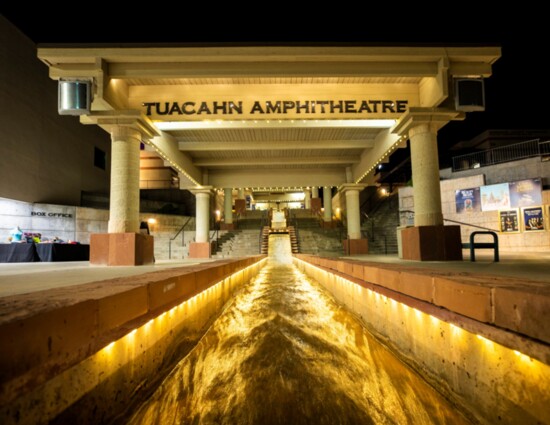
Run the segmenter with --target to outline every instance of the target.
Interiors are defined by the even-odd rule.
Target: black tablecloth
[[[64,244],[47,243],[43,244],[37,244],[36,248],[40,261],[45,262],[76,261],[89,261],[89,245],[77,244]]]
[[[36,262],[40,261],[45,262],[76,261],[89,261],[89,245],[75,244],[57,244],[47,243],[43,244],[25,243],[13,243],[11,244],[0,244],[0,263],[25,262]]]
[[[0,263],[25,262],[31,262],[40,261],[35,248],[35,244],[29,243],[13,243],[11,244],[0,244]]]

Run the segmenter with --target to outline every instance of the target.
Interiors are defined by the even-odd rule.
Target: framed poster
[[[511,182],[509,183],[510,199],[511,207],[528,207],[537,206],[542,204],[542,180],[539,178]]]
[[[481,206],[480,187],[474,188],[455,190],[455,197],[456,213],[464,213],[481,212]]]
[[[539,206],[537,207],[523,208],[522,211],[524,231],[528,232],[539,231],[545,231],[544,212],[543,207]]]
[[[480,187],[481,199],[481,208],[484,212],[488,211],[492,211],[504,209],[511,208],[510,199],[509,183],[501,183],[499,184],[489,185]]]
[[[509,210],[500,210],[499,213],[500,231],[504,233],[508,233],[519,232],[519,224],[518,209],[511,209]]]

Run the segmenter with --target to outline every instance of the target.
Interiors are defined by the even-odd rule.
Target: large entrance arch
[[[308,197],[315,194],[310,188],[336,187],[345,194],[348,220],[348,238],[351,244],[360,239],[358,202],[359,192],[373,181],[375,168],[410,139],[415,197],[415,227],[403,231],[403,255],[410,259],[456,259],[461,256],[459,231],[442,225],[437,153],[437,131],[449,121],[464,119],[464,112],[455,109],[453,82],[455,78],[484,78],[490,76],[492,64],[501,56],[499,48],[479,47],[263,47],[217,47],[39,48],[38,57],[49,66],[52,79],[92,81],[93,98],[90,113],[81,116],[82,123],[99,125],[112,135],[111,206],[108,234],[92,237],[92,261],[115,264],[150,262],[152,241],[138,234],[139,184],[136,169],[139,165],[139,144],[144,143],[149,151],[178,172],[180,188],[188,189],[197,194],[197,238],[196,255],[209,255],[204,240],[208,199],[213,189],[249,188],[257,191],[291,187],[305,191]],[[134,257],[123,256],[119,250],[133,248]]]

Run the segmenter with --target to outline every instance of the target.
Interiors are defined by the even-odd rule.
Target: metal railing
[[[452,157],[452,171],[459,171],[478,168],[523,159],[540,156],[542,160],[546,160],[550,159],[550,141],[545,141],[541,142],[539,138],[538,139],[512,144],[505,146],[458,156]]]
[[[453,223],[476,228],[481,229],[487,231],[495,232],[499,232],[499,230],[497,230],[490,228],[459,221],[451,219],[443,218],[444,221],[451,222]],[[406,214],[410,217],[410,216],[414,217],[415,212],[411,210],[401,210],[400,209],[399,214]]]
[[[184,230],[186,226],[193,217],[189,217],[183,225],[173,237],[169,239],[169,259],[171,259],[171,254],[172,252],[171,247],[172,241],[174,241],[178,236],[181,232],[182,238],[182,246],[184,246],[184,238],[185,232]]]

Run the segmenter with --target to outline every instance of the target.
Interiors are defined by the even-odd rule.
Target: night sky
[[[466,121],[449,124],[439,132],[440,150],[462,140],[467,140],[487,129],[549,129],[550,103],[546,61],[550,50],[545,13],[534,8],[528,10],[500,7],[489,13],[478,11],[475,2],[442,4],[440,10],[425,9],[417,3],[407,10],[389,2],[383,8],[365,4],[366,11],[355,10],[352,3],[332,2],[330,9],[313,3],[299,3],[308,9],[307,13],[294,11],[295,4],[258,2],[256,8],[230,2],[221,7],[209,2],[203,6],[183,3],[174,9],[167,3],[157,2],[140,14],[129,12],[125,14],[91,12],[100,8],[93,2],[88,5],[89,11],[80,12],[75,8],[29,7],[27,11],[5,10],[7,6],[0,6],[3,14],[14,23],[36,43],[150,43],[173,44],[214,43],[310,44],[325,43],[333,44],[410,45],[497,45],[502,47],[502,58],[493,66],[493,76],[486,81],[486,112],[469,113]]]

